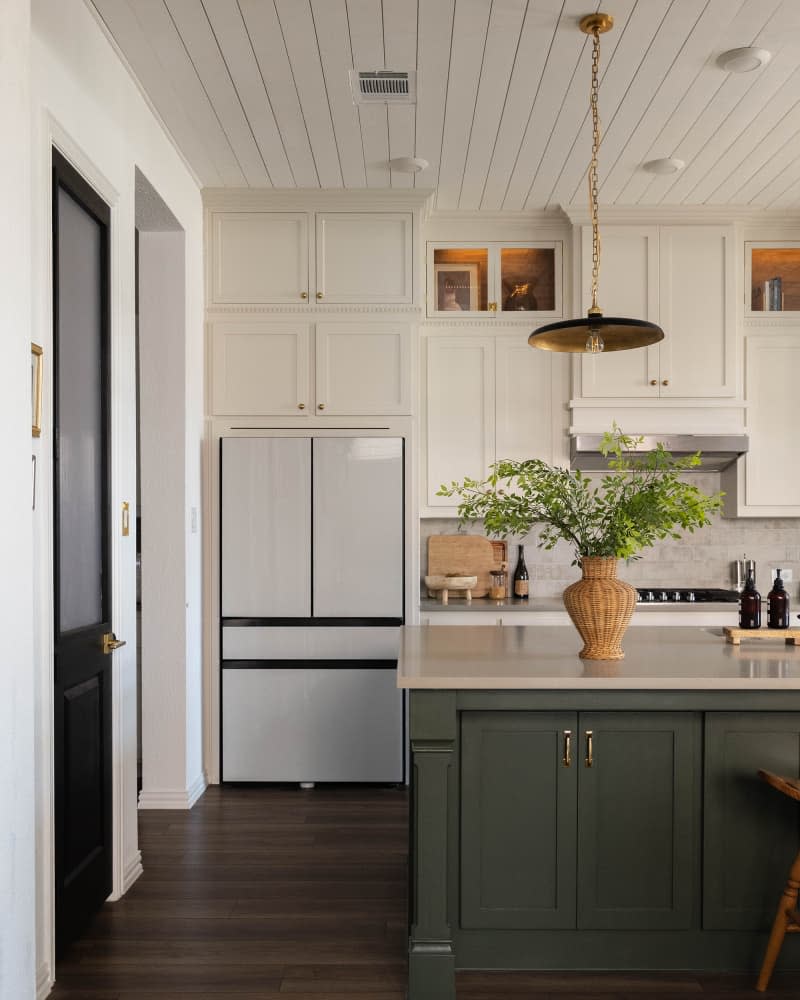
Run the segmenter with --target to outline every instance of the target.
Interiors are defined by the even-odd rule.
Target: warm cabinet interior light
[[[648,346],[663,339],[664,333],[657,325],[641,320],[611,317],[604,317],[598,303],[600,244],[598,220],[598,154],[600,143],[600,128],[598,108],[600,35],[613,28],[613,17],[599,12],[582,17],[579,29],[593,38],[593,50],[590,101],[592,124],[592,148],[588,174],[592,231],[591,305],[587,317],[548,324],[532,332],[527,339],[530,346],[555,352],[582,353],[605,353]]]

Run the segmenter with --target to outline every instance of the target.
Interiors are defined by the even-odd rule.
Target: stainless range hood
[[[632,454],[641,456],[654,449],[659,441],[675,457],[684,457],[701,451],[701,465],[689,471],[719,471],[728,467],[748,451],[748,436],[741,434],[701,435],[685,434],[665,434],[661,435],[643,435],[643,440]],[[603,435],[579,433],[571,436],[571,468],[589,471],[608,469],[608,458],[599,451]]]

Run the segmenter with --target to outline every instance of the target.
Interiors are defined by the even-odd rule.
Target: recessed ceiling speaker
[[[407,173],[417,173],[425,169],[429,166],[429,162],[423,158],[413,157],[398,157],[390,160],[389,163],[390,170]]]
[[[652,160],[643,164],[643,169],[648,172],[660,175],[666,175],[675,173],[681,170],[685,167],[685,161],[672,157]]]
[[[724,70],[728,72],[741,73],[752,72],[766,65],[771,60],[771,52],[765,49],[756,47],[741,47],[724,52],[717,58],[717,64]]]

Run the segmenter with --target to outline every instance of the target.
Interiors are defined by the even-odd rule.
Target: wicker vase
[[[613,557],[585,557],[581,559],[583,578],[565,589],[563,593],[564,604],[571,619],[584,641],[584,647],[578,655],[584,659],[605,660],[616,660],[624,658],[621,641],[630,621],[635,605],[637,593],[635,588],[617,578],[617,559]]]

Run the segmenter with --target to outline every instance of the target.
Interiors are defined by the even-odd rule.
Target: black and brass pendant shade
[[[642,320],[604,316],[598,304],[600,245],[598,218],[598,187],[597,174],[600,133],[598,106],[599,78],[599,35],[608,31],[613,25],[613,19],[610,15],[598,12],[581,18],[580,30],[593,36],[593,49],[590,103],[593,130],[592,151],[588,174],[592,231],[591,306],[585,318],[561,321],[545,325],[532,332],[527,339],[530,346],[554,352],[583,353],[603,353],[649,346],[664,339],[664,331],[655,324]]]

